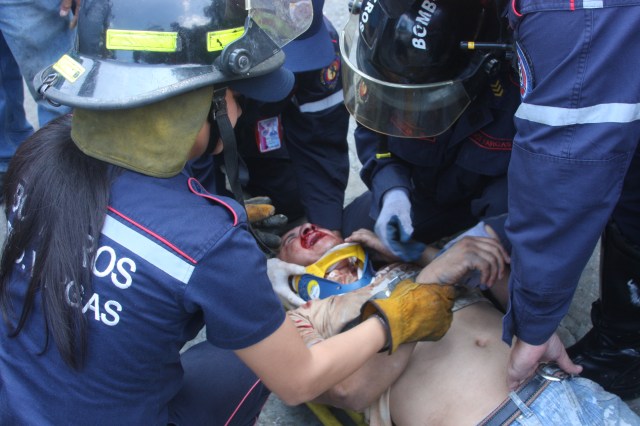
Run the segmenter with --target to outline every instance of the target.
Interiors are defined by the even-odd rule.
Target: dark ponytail
[[[33,309],[35,297],[41,298],[45,318],[46,338],[41,351],[46,351],[51,336],[65,362],[76,370],[81,367],[86,346],[86,326],[82,310],[84,293],[91,294],[92,266],[109,199],[111,182],[115,171],[114,167],[84,154],[76,147],[71,138],[71,116],[63,116],[43,127],[21,145],[12,160],[5,178],[5,209],[10,225],[0,267],[0,308],[12,338],[17,336],[24,327]],[[36,253],[29,282],[16,280],[11,284],[13,269],[23,255],[32,250]],[[12,306],[10,292],[25,295],[21,306]]]

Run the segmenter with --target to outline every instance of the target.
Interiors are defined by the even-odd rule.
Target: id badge
[[[258,121],[256,125],[256,141],[260,152],[264,153],[281,148],[282,144],[282,127],[280,121],[280,116],[276,116]]]

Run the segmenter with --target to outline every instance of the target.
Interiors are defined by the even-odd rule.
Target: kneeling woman
[[[250,234],[244,209],[234,200],[207,193],[185,168],[186,160],[221,151],[218,134],[225,140],[239,113],[231,88],[268,102],[283,98],[292,89],[293,76],[279,67],[284,59],[262,35],[258,40],[245,40],[266,31],[293,29],[274,41],[291,38],[305,30],[304,17],[309,1],[280,0],[247,14],[243,2],[213,0],[137,2],[116,0],[87,2],[80,10],[77,47],[39,75],[41,92],[52,101],[74,106],[74,114],[47,125],[22,145],[9,168],[5,189],[9,230],[0,272],[0,384],[0,424],[253,424],[270,389],[288,404],[309,400],[352,373],[389,342],[442,337],[418,326],[410,333],[403,329],[406,323],[420,325],[420,311],[405,310],[387,322],[366,318],[347,335],[335,337],[311,349],[306,347],[270,286],[265,257]],[[231,48],[237,41],[252,59],[253,68],[233,74],[221,65],[219,45]],[[207,341],[181,354],[180,349],[206,324]],[[274,22],[260,13],[282,13],[275,28],[256,29],[260,22]]]

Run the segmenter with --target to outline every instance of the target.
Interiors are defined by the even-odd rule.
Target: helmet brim
[[[282,99],[289,93],[293,85],[293,76],[286,76],[287,71],[274,73],[284,62],[284,54],[279,52],[253,68],[245,74],[234,76],[221,72],[215,65],[165,65],[133,64],[107,60],[96,60],[69,52],[55,64],[46,68],[35,76],[34,85],[44,97],[52,102],[79,108],[99,110],[133,108],[156,102],[202,87],[224,82],[224,86],[244,86],[238,83],[243,79],[264,76],[271,73],[270,82],[275,84],[269,92],[253,90],[258,86],[257,82],[244,84],[247,94],[240,89],[237,90],[249,97],[261,97],[267,101],[274,99]]]

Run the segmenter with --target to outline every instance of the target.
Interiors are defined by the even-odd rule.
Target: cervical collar
[[[293,289],[303,300],[321,299],[335,295],[339,295],[368,285],[374,277],[374,271],[368,256],[360,244],[346,243],[337,246],[330,250],[320,259],[315,263],[306,267],[306,272],[302,275],[294,276],[292,282]],[[358,269],[358,280],[352,283],[347,284],[343,284],[324,278],[327,273],[340,261],[349,258],[354,258]]]

